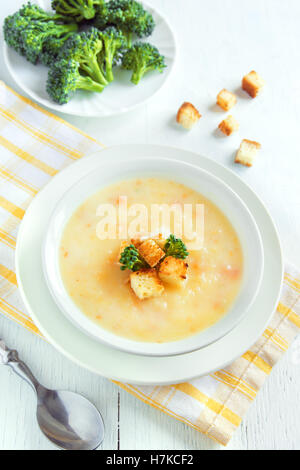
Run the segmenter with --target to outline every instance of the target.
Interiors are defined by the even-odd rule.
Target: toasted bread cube
[[[140,254],[149,265],[151,267],[152,267],[156,266],[159,262],[165,255],[164,251],[160,248],[158,244],[152,239],[148,239],[140,244],[138,248],[138,250]]]
[[[255,98],[264,86],[265,82],[255,71],[251,71],[251,72],[243,77],[242,84],[242,88],[253,98]]]
[[[179,259],[171,256],[169,256],[164,259],[159,267],[159,276],[162,281],[168,284],[175,286],[179,286],[183,284],[187,277],[187,271],[188,265],[183,259]]]
[[[144,269],[130,274],[130,281],[131,287],[136,295],[141,300],[159,296],[163,293],[164,287],[158,276],[157,271],[153,268],[148,269]]]
[[[194,125],[202,116],[198,111],[192,104],[188,102],[184,102],[177,112],[177,117],[176,119],[178,123],[182,125],[185,129],[190,130]]]
[[[223,110],[227,111],[230,109],[236,104],[237,100],[236,95],[233,93],[225,89],[222,89],[217,96],[217,103]]]
[[[230,136],[233,132],[238,130],[239,128],[239,124],[237,120],[231,115],[230,115],[220,123],[218,127],[225,135]]]
[[[240,147],[236,155],[235,162],[238,163],[242,164],[246,166],[252,166],[254,159],[255,156],[257,152],[261,147],[262,146],[258,142],[252,141],[245,139],[243,139],[240,145]]]
[[[164,247],[166,243],[166,239],[163,237],[161,233],[157,234],[159,235],[153,237],[153,239],[162,250],[163,250]]]
[[[132,244],[136,247],[134,248],[137,248],[137,250],[142,242],[141,240],[137,238],[135,239],[132,238],[130,241],[130,244]]]

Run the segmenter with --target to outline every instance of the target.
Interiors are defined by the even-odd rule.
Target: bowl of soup
[[[125,162],[119,162],[117,168],[113,163],[99,162],[98,169],[80,180],[66,192],[54,210],[47,229],[42,251],[44,273],[52,296],[63,313],[79,328],[92,337],[111,346],[134,354],[163,356],[187,353],[216,341],[233,329],[247,313],[258,292],[262,277],[264,258],[260,234],[254,219],[246,205],[222,180],[194,165],[165,158],[158,158],[129,159]],[[184,261],[188,267],[184,282],[174,285],[159,281],[163,286],[159,295],[144,299],[137,296],[130,281],[132,272],[120,265],[120,250],[123,244],[132,244],[133,239],[162,241],[161,249],[165,250],[164,245],[172,233],[186,245],[188,254]],[[158,265],[151,269],[156,277],[159,270]]]

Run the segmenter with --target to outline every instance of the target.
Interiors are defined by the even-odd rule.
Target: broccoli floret
[[[52,99],[61,104],[67,103],[72,97],[77,88],[91,91],[102,92],[104,88],[108,83],[98,61],[103,45],[101,34],[96,28],[92,28],[87,31],[72,35],[65,43],[58,57],[58,62],[50,67],[47,84],[47,90]]]
[[[113,26],[113,25],[110,21],[110,11],[108,7],[109,3],[105,3],[105,4],[98,8],[97,9],[96,14],[94,18],[90,23],[95,27],[100,30],[102,30],[108,27],[109,26]]]
[[[50,21],[46,23],[42,23],[37,21],[38,22],[31,22],[26,29],[21,32],[21,37],[24,44],[25,55],[28,60],[33,63],[37,62],[43,49],[43,45],[51,38],[59,38],[67,33],[76,31],[77,27],[75,24],[63,25],[57,25],[54,21]]]
[[[185,245],[181,239],[177,238],[173,235],[171,234],[169,238],[167,239],[163,249],[165,252],[167,257],[168,256],[172,256],[176,258],[183,259],[185,259],[189,254]]]
[[[108,8],[110,12],[110,21],[116,23],[116,25],[129,32],[135,34],[139,37],[146,37],[151,35],[155,27],[155,23],[152,15],[144,9],[144,7],[138,2],[134,0],[111,0],[108,4]]]
[[[4,24],[4,37],[9,46],[13,47],[18,53],[26,57],[27,60],[35,64],[38,60],[44,45],[50,38],[59,38],[78,29],[77,24],[61,24],[63,19],[60,15],[50,15],[37,6],[29,3],[22,7],[19,11],[5,19]]]
[[[101,67],[101,63],[98,62],[98,57],[103,48],[103,44],[101,34],[96,28],[90,28],[88,31],[73,35],[66,41],[59,56],[59,58],[71,59],[76,61],[79,65],[80,72],[85,75],[90,76],[92,80],[104,86],[108,85],[108,81],[105,77],[104,72]]]
[[[9,46],[13,48],[16,52],[23,56],[27,55],[26,54],[26,50],[21,36],[21,32],[28,26],[29,22],[27,19],[22,17],[18,12],[13,15],[9,16],[5,18],[3,29],[4,35],[5,40]]]
[[[61,23],[68,22],[68,21],[67,17],[62,16],[64,15],[58,14],[53,14],[55,15],[50,14],[37,5],[30,2],[27,2],[29,3],[23,5],[18,12],[21,16],[33,19],[42,21],[57,20],[63,22]]]
[[[124,36],[122,32],[118,30],[114,27],[108,27],[103,31],[99,32],[103,44],[103,48],[98,57],[98,62],[102,70],[105,75],[108,82],[112,82],[114,78],[112,69],[114,65],[118,63],[126,46],[126,41]]]
[[[60,104],[66,104],[72,97],[77,89],[81,89],[96,92],[103,92],[104,86],[95,81],[89,76],[82,75],[79,70],[79,65],[77,61],[73,59],[68,59],[62,58],[50,67],[48,75],[47,86],[46,88],[49,95],[54,101]]]
[[[164,56],[161,55],[156,47],[148,43],[138,42],[125,52],[122,61],[122,67],[128,70],[132,70],[133,72],[131,79],[132,83],[138,84],[141,79],[147,71],[156,70],[162,72],[166,66],[164,60]]]
[[[52,8],[59,14],[65,15],[74,18],[76,22],[80,22],[85,19],[88,20],[94,18],[97,10],[104,6],[106,0],[52,0]]]
[[[103,9],[98,11],[95,18],[94,24],[97,28],[101,29],[109,25],[113,25],[121,29],[126,36],[128,48],[132,43],[132,36],[135,35],[140,38],[150,36],[154,30],[155,24],[153,17],[150,13],[145,10],[141,4],[134,0],[110,0]]]
[[[133,243],[125,248],[121,254],[120,259],[119,261],[121,265],[120,270],[124,270],[128,269],[135,272],[141,269],[145,268],[149,268],[149,266],[145,260],[141,257],[138,251],[134,246]]]
[[[57,59],[61,51],[64,44],[69,37],[75,33],[71,32],[73,33],[68,33],[58,38],[53,37],[48,39],[43,45],[42,51],[40,55],[39,59],[43,64],[47,66],[51,66]]]

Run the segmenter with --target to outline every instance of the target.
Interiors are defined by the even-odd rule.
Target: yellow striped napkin
[[[103,147],[100,143],[56,116],[41,108],[34,103],[18,94],[0,82],[0,142],[1,146],[0,159],[0,311],[34,333],[42,336],[26,312],[19,295],[14,267],[14,253],[19,222],[32,199],[51,177],[71,162]],[[118,385],[146,403],[187,424],[222,444],[226,445],[241,422],[244,415],[275,364],[286,350],[300,329],[300,272],[287,265],[281,300],[268,328],[254,346],[241,357],[228,367],[212,374],[189,382],[170,386],[136,386],[118,383]]]

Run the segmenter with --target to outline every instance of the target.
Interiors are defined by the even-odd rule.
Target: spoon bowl
[[[73,392],[49,390],[41,386],[37,390],[38,405],[37,408],[37,420],[40,428],[44,435],[54,444],[61,449],[70,450],[94,450],[101,445],[104,438],[104,424],[101,415],[94,405],[82,396]]]

